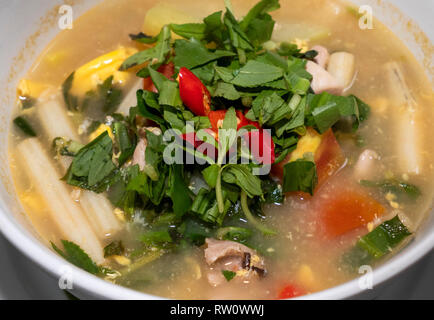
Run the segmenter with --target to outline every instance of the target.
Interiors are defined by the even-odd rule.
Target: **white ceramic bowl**
[[[111,284],[70,265],[41,243],[39,238],[26,218],[14,192],[7,156],[7,137],[15,95],[15,89],[18,81],[26,72],[42,50],[59,31],[57,24],[57,11],[63,0],[37,0],[33,1],[23,0],[0,0],[0,115],[3,125],[0,129],[0,230],[13,245],[58,280],[67,265],[73,273],[72,277],[74,288],[73,293],[80,298],[131,299],[156,299],[157,297],[141,293]],[[413,52],[419,61],[425,65],[429,79],[433,82],[434,74],[432,60],[433,56],[434,22],[432,18],[434,11],[434,1],[426,0],[422,1],[392,0],[380,2],[376,0],[352,1],[357,4],[368,4],[373,7],[375,16],[395,32]],[[417,261],[434,247],[434,211],[430,215],[411,243],[398,254],[374,271],[374,290],[361,291],[357,279],[338,286],[303,298],[316,299],[339,299],[353,297],[361,297],[365,298],[375,296],[386,282]],[[73,1],[75,18],[101,0]],[[402,11],[400,12],[390,6],[391,3]],[[414,23],[408,24],[408,18],[412,19]]]

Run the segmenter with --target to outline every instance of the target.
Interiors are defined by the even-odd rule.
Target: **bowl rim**
[[[5,213],[4,203],[0,203],[0,230],[6,238],[25,256],[31,260],[40,267],[58,279],[62,276],[62,270],[67,265],[72,272],[74,289],[78,287],[78,289],[90,294],[96,298],[102,299],[139,300],[148,300],[167,299],[165,298],[133,290],[107,281],[89,273],[71,264],[56,254],[42,243],[16,222],[11,220]],[[373,282],[374,288],[402,272],[432,250],[434,247],[434,232],[430,232],[434,227],[426,229],[426,235],[417,243],[411,243],[388,261],[373,270]],[[297,299],[316,300],[324,300],[347,299],[362,293],[365,291],[359,287],[359,277],[342,284],[314,293],[303,296]]]

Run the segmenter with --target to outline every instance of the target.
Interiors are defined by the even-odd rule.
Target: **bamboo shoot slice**
[[[394,118],[395,130],[395,139],[398,164],[403,173],[420,174],[422,166],[422,155],[420,143],[421,136],[418,128],[416,119],[417,115],[416,103],[405,81],[404,75],[400,66],[397,62],[389,62],[385,66],[388,81],[389,95],[390,99],[396,110],[390,111]]]
[[[99,195],[90,191],[83,191],[80,201],[85,212],[94,229],[100,238],[105,238],[106,236],[120,231],[121,225],[113,213],[113,208],[109,200],[102,195]],[[48,137],[49,141],[53,140],[57,137],[63,137],[79,141],[78,133],[74,129],[64,110],[63,105],[58,99],[39,104],[36,109],[38,118]],[[60,163],[65,173],[70,165],[70,159],[62,157]]]
[[[37,138],[31,138],[20,143],[17,148],[21,160],[34,186],[50,207],[51,218],[57,226],[63,237],[79,245],[96,263],[100,264],[104,261],[103,252],[103,247],[94,232],[90,226],[81,209],[71,198],[67,188],[61,181],[56,169],[53,165],[51,159],[47,156]]]
[[[69,120],[66,114],[66,110],[63,106],[62,102],[60,100],[60,96],[55,99],[43,102],[38,104],[36,108],[36,113],[39,120],[50,142],[59,137],[63,137],[77,141],[81,141],[80,140],[77,130],[75,130],[72,124]]]

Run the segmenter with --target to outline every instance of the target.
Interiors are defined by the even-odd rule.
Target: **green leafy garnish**
[[[225,278],[228,282],[232,280],[236,275],[236,272],[231,271],[227,270],[222,270],[222,273]]]
[[[362,248],[369,252],[373,257],[378,259],[384,255],[389,252],[401,242],[405,238],[411,235],[407,228],[400,220],[398,216],[390,220],[383,223],[372,231],[360,239],[357,245]]]
[[[20,117],[15,118],[13,122],[17,128],[18,128],[26,135],[31,137],[35,137],[37,136],[36,132],[30,124],[23,116],[18,116]]]
[[[317,184],[318,180],[315,163],[311,161],[301,160],[290,162],[284,166],[284,171],[283,192],[289,192],[300,191],[309,193],[312,195]]]
[[[397,216],[392,219],[384,222],[359,240],[354,248],[344,255],[344,260],[349,264],[357,267],[361,265],[370,263],[381,258],[392,251],[396,247],[406,238],[412,234],[401,221],[398,216]]]
[[[171,32],[169,26],[164,26],[161,31],[156,41],[156,45],[151,48],[137,53],[130,57],[121,65],[120,70],[126,70],[135,66],[144,64],[146,62],[153,60],[154,65],[156,63],[163,64],[170,50]]]
[[[91,188],[102,182],[107,177],[111,174],[116,167],[112,161],[112,141],[107,132],[105,132],[96,139],[81,149],[80,150],[74,159],[65,178],[68,184],[85,188]]]
[[[72,140],[68,140],[62,137],[58,137],[53,140],[53,144],[52,145],[56,155],[67,156],[76,156],[80,150],[85,146],[80,143]]]
[[[106,258],[115,255],[121,255],[124,253],[125,249],[123,245],[122,241],[115,241],[113,242],[112,242],[104,248],[104,257]]]
[[[365,180],[360,181],[361,186],[379,188],[384,193],[391,193],[395,195],[400,199],[405,199],[414,200],[418,199],[421,195],[421,191],[416,185],[410,184],[406,182],[402,182],[395,180],[389,180],[377,182]]]
[[[79,246],[72,242],[64,240],[60,240],[64,247],[64,251],[60,250],[54,243],[50,243],[55,251],[66,260],[78,267],[86,271],[95,275],[102,274],[102,268],[101,268],[95,264],[86,252],[83,251]]]

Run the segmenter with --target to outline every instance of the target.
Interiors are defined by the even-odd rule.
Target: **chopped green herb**
[[[104,257],[106,258],[115,255],[121,255],[124,253],[125,249],[122,243],[122,241],[115,241],[113,242],[112,242],[104,248]]]
[[[317,174],[316,167],[315,163],[311,161],[301,160],[291,162],[287,163],[284,167],[284,173],[283,192],[291,192],[300,191],[310,193],[312,196],[318,180]]]
[[[392,193],[400,199],[404,199],[415,200],[421,196],[421,190],[416,186],[405,182],[401,182],[394,180],[388,180],[384,181],[376,182],[365,180],[361,180],[360,183],[362,186],[380,188],[383,193]]]
[[[228,282],[232,280],[236,275],[236,273],[232,271],[226,270],[222,270],[222,273],[225,278]]]
[[[102,269],[94,263],[87,253],[82,250],[79,246],[72,242],[64,240],[61,240],[65,251],[60,250],[54,243],[51,243],[52,247],[58,254],[71,263],[80,268],[90,273],[97,275],[102,273]]]
[[[36,132],[30,124],[23,116],[18,116],[20,117],[15,118],[13,122],[24,134],[31,137],[35,137],[37,136]]]

